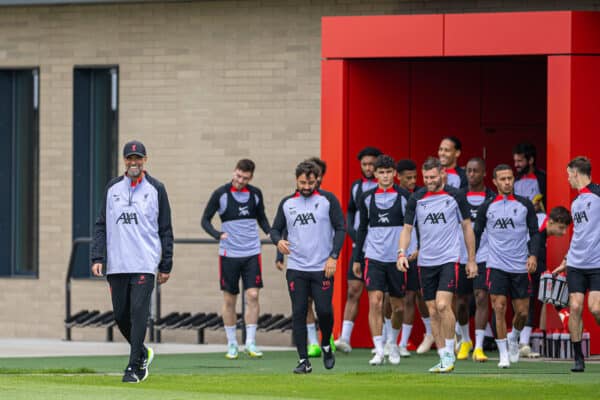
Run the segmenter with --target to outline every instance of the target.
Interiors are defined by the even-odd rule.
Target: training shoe
[[[324,367],[327,369],[332,369],[335,365],[335,358],[333,350],[334,349],[330,347],[328,351],[324,346],[322,349]]]
[[[239,358],[238,357],[238,346],[235,344],[229,344],[227,353],[225,355],[226,358],[231,360]]]
[[[449,352],[444,352],[443,357],[442,355],[441,360],[440,364],[441,364],[439,371],[441,373],[448,373],[453,371],[454,369],[455,359],[456,361],[454,354]]]
[[[422,354],[427,353],[435,342],[433,335],[429,334],[425,334],[423,340],[416,350],[417,354]]]
[[[500,359],[498,365],[499,368],[509,368],[510,366],[510,357],[507,355],[500,355]]]
[[[347,342],[340,338],[336,341],[334,342],[337,349],[338,350],[344,353],[349,353],[353,350],[352,349],[351,345]]]
[[[407,347],[402,346],[398,346],[398,349],[400,356],[405,357],[410,357],[411,355],[411,354]]]
[[[429,369],[428,372],[433,373],[439,373],[442,366],[441,359],[440,362]]]
[[[319,345],[317,344],[309,344],[307,350],[309,359],[310,358],[317,358],[321,356],[321,349]]]
[[[482,348],[476,348],[473,352],[472,357],[473,361],[478,362],[486,362],[488,359]]]
[[[129,383],[138,383],[141,381],[140,380],[135,371],[133,367],[129,366],[128,366],[125,371],[122,380],[122,382]]]
[[[571,369],[572,372],[584,372],[585,368],[585,363],[583,358],[575,358],[573,367]]]
[[[152,348],[150,347],[145,347],[145,351],[146,353],[144,359],[143,357],[143,361],[145,368],[149,368],[153,361],[155,354]]]
[[[471,350],[472,350],[473,346],[471,341],[467,341],[469,342],[461,342],[459,346],[459,350],[457,355],[456,358],[458,360],[464,360],[468,359]]]
[[[245,352],[249,357],[254,358],[259,358],[263,357],[263,355],[262,351],[258,348],[254,342],[245,345]]]
[[[296,374],[307,374],[312,372],[312,368],[311,364],[308,359],[301,359],[298,364],[293,371]]]
[[[332,352],[336,353],[336,347],[333,335],[333,333],[330,337],[330,345]]]
[[[508,342],[508,351],[509,359],[510,363],[517,363],[519,360],[519,346],[517,341],[513,341],[509,339]]]
[[[400,363],[401,359],[401,355],[398,346],[392,346],[390,353],[388,357],[388,361],[393,365],[397,365]]]
[[[154,358],[154,352],[152,348],[148,347],[144,347],[144,354],[141,359],[138,367],[135,372],[140,382],[141,381],[145,381],[149,375],[149,367],[152,362]]]
[[[375,355],[369,360],[369,364],[373,366],[382,365],[383,365],[385,361],[385,357],[384,355],[379,353],[375,353]]]
[[[519,347],[519,356],[522,357],[529,357],[529,356],[531,353],[531,347],[528,345],[524,344],[520,344]]]

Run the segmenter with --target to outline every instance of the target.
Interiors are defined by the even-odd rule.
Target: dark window
[[[24,275],[37,276],[38,270],[38,202],[39,122],[39,69],[5,69],[0,71],[0,184],[6,189],[0,197],[0,275],[5,276]]]
[[[115,66],[104,68],[75,68],[74,72],[73,145],[73,239],[80,237],[89,237],[93,235],[94,224],[103,200],[105,186],[111,178],[117,174],[118,158],[118,70]],[[84,278],[90,276],[90,245],[81,245],[75,256],[74,277]]]

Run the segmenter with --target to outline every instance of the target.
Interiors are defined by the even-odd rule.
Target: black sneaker
[[[304,374],[311,373],[312,371],[312,367],[310,363],[307,359],[301,359],[298,364],[296,368],[292,371],[296,374]]]
[[[122,380],[122,382],[129,383],[138,383],[141,381],[140,380],[134,369],[130,366],[128,366],[124,373]]]
[[[333,349],[329,346],[324,346],[326,347],[322,347],[323,360],[324,366],[327,369],[332,369],[335,365],[335,357],[333,351]],[[328,350],[325,349],[328,348]]]
[[[585,368],[585,363],[583,358],[575,358],[573,367],[571,369],[572,372],[584,372]]]

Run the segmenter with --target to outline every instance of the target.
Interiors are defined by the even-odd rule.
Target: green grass
[[[447,375],[428,374],[427,369],[438,361],[434,353],[403,359],[399,366],[370,367],[367,362],[371,354],[366,350],[356,350],[350,355],[338,354],[336,369],[329,371],[324,370],[320,359],[313,360],[313,373],[306,376],[296,376],[290,373],[296,362],[296,354],[292,352],[267,352],[263,360],[253,360],[242,355],[235,361],[226,360],[222,354],[157,355],[148,380],[138,385],[129,385],[119,382],[127,359],[123,356],[26,358],[0,359],[0,399],[134,399],[138,400],[203,399],[383,399],[500,399],[590,399],[597,395],[599,388],[600,364],[588,363],[585,374],[573,374],[569,372],[570,363],[558,362],[521,362],[506,370],[499,370],[494,360],[484,364],[477,364],[470,361],[458,362],[455,372]]]

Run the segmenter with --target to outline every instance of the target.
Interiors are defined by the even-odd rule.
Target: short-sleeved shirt
[[[592,183],[580,190],[578,195],[571,204],[571,212],[574,225],[573,234],[567,256],[567,265],[574,268],[587,269],[600,268],[600,230],[598,225],[600,222],[600,185]]]

